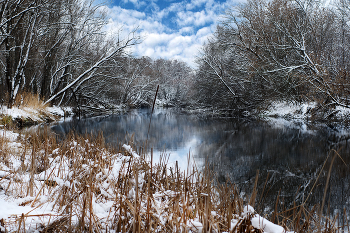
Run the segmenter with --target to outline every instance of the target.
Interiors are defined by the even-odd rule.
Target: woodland
[[[151,107],[158,85],[159,89],[157,98],[163,106],[198,108],[217,108],[229,111],[233,114],[243,114],[247,112],[258,112],[273,101],[308,102],[318,103],[315,111],[327,117],[331,116],[337,106],[349,108],[349,87],[350,29],[349,25],[350,2],[342,0],[326,5],[322,1],[312,0],[250,0],[239,6],[235,6],[225,12],[215,32],[203,47],[197,58],[197,67],[193,68],[181,61],[132,56],[132,48],[142,41],[137,28],[124,37],[119,34],[112,36],[107,36],[105,29],[108,19],[103,7],[89,0],[1,0],[0,8],[0,104],[10,107],[19,103],[23,93],[31,93],[36,95],[47,104],[59,106],[69,106],[94,109],[112,109],[116,106],[136,107]]]

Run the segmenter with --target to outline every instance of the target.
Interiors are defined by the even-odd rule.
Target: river
[[[177,160],[180,167],[186,170],[189,156],[200,168],[206,163],[215,172],[218,184],[229,182],[236,183],[242,197],[248,198],[253,189],[256,175],[259,170],[258,194],[255,208],[261,213],[270,213],[279,195],[279,209],[290,208],[294,202],[298,204],[306,203],[310,208],[314,205],[322,203],[328,172],[330,170],[329,184],[326,193],[325,206],[331,208],[324,208],[332,214],[342,213],[344,209],[350,210],[350,129],[340,125],[332,125],[308,123],[300,120],[290,120],[271,118],[260,120],[235,119],[203,117],[180,113],[176,111],[164,109],[155,109],[150,126],[150,110],[144,109],[131,111],[121,115],[115,115],[63,122],[55,125],[51,128],[58,134],[65,135],[73,130],[79,134],[91,133],[96,134],[102,131],[107,143],[117,145],[117,143],[133,143],[138,147],[144,147],[147,141],[147,148],[153,148],[155,161],[161,154],[169,156],[169,163],[174,165]],[[330,167],[332,156],[336,156],[332,167]]]

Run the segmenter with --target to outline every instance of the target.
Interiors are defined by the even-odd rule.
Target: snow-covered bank
[[[311,117],[311,110],[316,107],[316,103],[307,103],[299,104],[287,102],[273,102],[270,106],[263,114],[269,117],[283,118],[288,119],[307,119]]]
[[[10,119],[18,122],[32,124],[37,124],[39,123],[55,121],[65,117],[65,116],[69,116],[73,114],[71,107],[55,107],[57,106],[49,107],[42,107],[38,108],[26,107],[19,107],[21,108],[15,107],[9,108],[5,106],[0,106],[0,119],[6,117],[10,117]]]
[[[308,120],[314,117],[315,119],[317,113],[317,109],[321,109],[315,102],[299,103],[294,103],[283,101],[275,101],[277,102],[272,102],[270,106],[267,110],[262,113],[263,116],[279,118],[290,119],[295,119]],[[324,110],[322,118],[329,119],[330,116],[336,119],[350,119],[350,109],[341,106],[337,106],[333,109],[329,109],[326,111]]]
[[[263,120],[267,121],[272,127],[279,128],[289,128],[298,129],[302,132],[309,133],[314,133],[315,125],[321,126],[322,124],[335,123],[337,124],[337,131],[344,131],[345,123],[350,121],[350,109],[338,106],[334,109],[326,111],[322,113],[318,112],[319,108],[317,104],[313,102],[309,103],[302,103],[302,104],[286,102],[273,102],[268,109],[261,114]],[[346,133],[349,134],[349,132],[346,128]]]
[[[122,232],[133,231],[139,228],[144,231],[148,229],[152,232],[202,232],[204,225],[215,232],[242,232],[242,229],[255,229],[259,232],[279,233],[286,232],[283,227],[274,224],[255,213],[252,207],[237,205],[233,208],[224,210],[230,203],[243,202],[234,195],[234,185],[227,191],[215,189],[203,175],[197,171],[190,174],[167,166],[164,162],[159,164],[150,164],[129,145],[123,145],[117,153],[104,149],[102,139],[73,138],[63,143],[57,144],[47,136],[42,143],[35,144],[32,148],[31,143],[39,142],[33,136],[25,140],[18,134],[4,130],[0,130],[0,209],[0,232],[16,232],[21,229],[27,232],[50,231],[50,229],[65,231],[72,230],[85,231],[90,230]]]

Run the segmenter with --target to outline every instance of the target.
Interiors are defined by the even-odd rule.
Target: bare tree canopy
[[[130,33],[128,38],[118,38],[107,42],[103,28],[107,24],[106,16],[101,7],[88,0],[55,0],[23,1],[5,0],[0,2],[0,67],[0,85],[2,102],[6,100],[10,108],[19,93],[25,91],[37,93],[47,102],[71,104],[81,92],[89,86],[85,96],[93,95],[100,92],[105,84],[116,78],[107,73],[107,65],[116,67],[120,65],[116,63],[117,57],[126,56],[127,49],[140,42],[135,30]],[[99,84],[92,87],[92,83]]]
[[[198,93],[203,95],[204,102],[210,103],[214,105],[224,105],[243,110],[256,107],[262,103],[277,99],[285,99],[295,101],[315,101],[325,108],[331,108],[337,106],[349,107],[349,66],[346,61],[350,59],[349,41],[350,37],[349,20],[349,13],[350,5],[348,1],[341,1],[335,6],[326,6],[315,0],[304,1],[300,0],[248,0],[246,4],[227,11],[224,20],[218,27],[214,36],[204,47],[202,54],[198,60],[199,68],[197,80]]]

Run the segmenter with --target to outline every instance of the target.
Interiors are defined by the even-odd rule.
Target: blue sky
[[[112,35],[121,30],[121,37],[125,36],[136,27],[138,27],[140,36],[144,39],[142,43],[133,48],[133,54],[136,56],[148,56],[152,58],[177,59],[188,63],[190,66],[195,67],[194,59],[198,54],[202,45],[215,30],[217,24],[222,18],[223,13],[234,6],[245,2],[245,0],[167,0],[163,1],[159,0],[111,0],[111,3],[107,5],[107,10],[109,18],[108,30]]]

